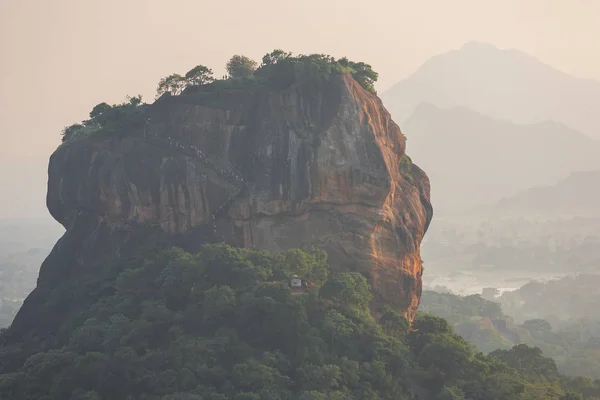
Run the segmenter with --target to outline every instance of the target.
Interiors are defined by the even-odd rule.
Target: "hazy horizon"
[[[86,117],[92,107],[103,101],[116,104],[128,95],[142,94],[146,101],[152,101],[158,79],[175,72],[183,73],[195,65],[204,64],[212,68],[217,76],[223,74],[225,62],[231,55],[241,53],[258,60],[265,53],[277,47],[297,53],[325,53],[370,63],[380,76],[377,88],[380,93],[413,73],[430,57],[456,49],[471,41],[489,43],[501,49],[518,49],[559,70],[577,77],[600,80],[600,52],[595,42],[600,30],[594,17],[600,14],[600,3],[588,0],[570,2],[534,0],[525,3],[515,0],[499,3],[464,0],[452,2],[428,1],[418,3],[402,1],[378,1],[366,3],[355,0],[345,1],[284,3],[268,0],[204,4],[183,0],[168,2],[132,0],[125,2],[108,0],[101,3],[63,0],[53,2],[5,0],[0,4],[0,49],[3,55],[0,72],[0,130],[3,142],[0,167],[3,182],[0,218],[48,217],[45,202],[48,158],[59,143],[61,129]]]

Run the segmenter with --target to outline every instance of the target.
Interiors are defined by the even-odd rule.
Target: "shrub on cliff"
[[[194,255],[178,249],[164,250],[107,270],[108,276],[83,281],[55,292],[48,302],[76,299],[79,310],[64,322],[58,336],[45,338],[42,350],[34,354],[11,339],[11,345],[0,345],[0,398],[21,399],[264,399],[439,399],[458,398],[484,400],[528,398],[528,391],[543,390],[544,385],[525,382],[514,370],[475,351],[454,333],[446,321],[432,316],[419,317],[410,334],[401,317],[388,308],[382,312],[383,326],[370,317],[367,306],[370,296],[369,287],[363,276],[353,273],[337,274],[325,279],[320,296],[317,284],[309,294],[295,295],[288,286],[288,277],[296,273],[319,277],[326,261],[322,252],[294,250],[281,254],[233,248],[225,245],[207,245]],[[545,399],[558,399],[563,393],[559,386],[555,396]]]

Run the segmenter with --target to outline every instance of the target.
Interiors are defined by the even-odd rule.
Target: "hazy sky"
[[[600,36],[600,0],[343,0],[230,0],[226,1],[178,0],[0,0],[0,218],[45,216],[46,167],[49,155],[59,143],[61,128],[84,119],[94,105],[103,101],[114,103],[123,100],[126,94],[143,94],[146,100],[152,99],[158,79],[171,73],[184,73],[196,64],[206,64],[219,75],[224,72],[224,64],[231,55],[241,53],[256,59],[276,47],[297,53],[323,53],[368,62],[380,73],[379,91],[383,90],[412,73],[429,57],[459,47],[471,40],[491,43],[501,48],[518,48],[561,70],[579,77],[600,79],[600,50],[597,41]]]

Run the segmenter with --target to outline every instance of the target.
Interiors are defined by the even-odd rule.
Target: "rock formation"
[[[190,93],[178,96],[164,96],[147,108],[148,121],[144,131],[132,132],[120,139],[85,139],[63,144],[50,158],[47,203],[52,214],[67,230],[41,267],[37,287],[27,300],[13,323],[13,331],[29,330],[52,331],[59,323],[55,317],[50,319],[40,305],[47,294],[66,281],[81,274],[99,273],[124,246],[144,237],[140,232],[158,231],[171,239],[173,243],[189,249],[210,241],[224,241],[232,245],[275,251],[313,245],[326,250],[333,269],[360,271],[370,279],[375,296],[374,305],[384,302],[400,310],[410,319],[414,317],[420,296],[422,267],[419,246],[432,217],[428,177],[405,156],[405,138],[377,97],[366,91],[349,75],[342,74],[320,82],[297,82],[284,91],[234,90],[212,93]],[[68,310],[70,300],[65,300],[62,311]]]

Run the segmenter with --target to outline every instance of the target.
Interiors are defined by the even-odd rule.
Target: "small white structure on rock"
[[[290,284],[292,288],[301,288],[302,286],[302,280],[301,278],[297,276],[293,276]]]

